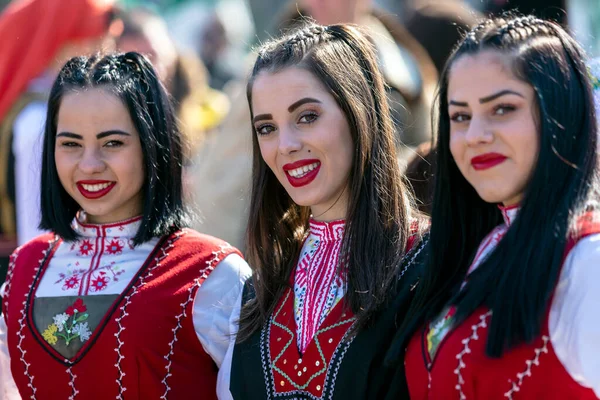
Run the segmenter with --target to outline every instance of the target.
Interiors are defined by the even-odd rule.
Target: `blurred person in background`
[[[406,28],[427,51],[440,74],[448,58],[454,48],[462,38],[463,34],[476,25],[482,15],[463,0],[402,0],[406,5],[403,18]]]
[[[119,21],[114,19],[113,0],[77,0],[67,1],[45,0],[17,0],[10,4],[0,16],[0,86],[0,260],[0,282],[4,279],[8,254],[18,245],[22,244],[42,232],[37,228],[40,221],[39,194],[40,181],[41,141],[46,113],[45,99],[53,81],[64,62],[72,56],[96,51],[100,49],[114,49],[113,37],[119,33]]]
[[[217,12],[212,12],[204,23],[200,29],[199,48],[198,52],[208,71],[210,76],[209,80],[211,88],[219,89],[223,89],[228,82],[233,79],[238,78],[238,75],[224,59],[228,46],[229,41],[226,29]]]
[[[186,151],[184,174],[186,197],[190,201],[191,191],[190,187],[193,183],[189,168],[190,164],[202,145],[206,134],[213,130],[222,120],[229,110],[229,101],[226,95],[219,91],[212,89],[209,85],[209,75],[205,67],[198,57],[192,53],[184,53],[177,48],[169,33],[166,23],[160,16],[147,9],[141,8],[136,8],[122,12],[123,32],[117,42],[117,46],[120,51],[137,51],[147,56],[155,67],[160,78],[172,98],[179,124],[188,144]]]

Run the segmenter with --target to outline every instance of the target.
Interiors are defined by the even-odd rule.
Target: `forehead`
[[[60,103],[57,118],[57,130],[69,131],[74,133],[83,134],[90,133],[94,135],[99,132],[115,129],[134,131],[132,120],[126,107],[118,97],[106,90],[99,88],[95,88],[86,90],[66,92]]]
[[[504,89],[511,89],[520,91],[527,95],[533,95],[533,89],[529,84],[521,80],[513,73],[511,65],[509,60],[511,56],[491,51],[485,51],[472,55],[464,55],[458,58],[452,65],[449,71],[448,80],[448,98],[457,100],[461,98],[465,100],[470,97],[484,97]]]
[[[289,67],[274,73],[264,71],[259,73],[255,79],[252,86],[252,106],[255,113],[260,113],[258,109],[265,108],[286,108],[299,99],[306,97],[317,97],[322,101],[334,101],[333,97],[320,81],[310,72],[304,69],[293,67]]]

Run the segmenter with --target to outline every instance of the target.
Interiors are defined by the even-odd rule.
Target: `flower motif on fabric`
[[[78,255],[86,256],[90,254],[90,252],[93,252],[94,246],[91,242],[91,240],[83,240],[80,245]]]
[[[76,275],[74,275],[70,277],[65,279],[65,282],[63,286],[63,290],[67,290],[76,288],[78,287],[80,283],[80,278]]]
[[[104,290],[107,286],[110,280],[106,275],[106,272],[102,271],[91,281],[90,290],[92,292],[96,292]]]
[[[430,324],[429,332],[427,334],[427,349],[431,358],[433,358],[440,344],[452,328],[453,326],[453,317],[456,311],[455,307],[451,307],[448,311],[444,313],[442,317],[435,321]]]
[[[113,239],[107,244],[106,249],[107,254],[116,255],[122,254],[122,251],[124,247],[121,240],[115,239]]]
[[[50,324],[47,328],[42,334],[43,338],[50,344],[53,345],[57,343],[58,339],[56,335],[58,329],[56,325],[54,324]]]
[[[47,329],[41,334],[49,344],[54,345],[61,339],[64,340],[67,346],[75,339],[79,338],[82,343],[89,339],[92,335],[87,322],[83,322],[88,319],[87,307],[80,297],[75,302],[66,309],[64,313],[57,314],[53,317],[54,323],[49,325]]]

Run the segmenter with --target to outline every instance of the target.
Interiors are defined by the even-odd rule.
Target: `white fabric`
[[[15,120],[13,127],[13,143],[12,148],[15,158],[15,180],[17,216],[16,216],[18,245],[21,245],[44,232],[37,229],[40,221],[40,201],[41,169],[44,128],[47,108],[44,102],[32,102],[24,108]]]
[[[600,234],[595,234],[580,240],[568,255],[560,275],[550,312],[549,321],[549,328],[550,338],[556,354],[568,373],[582,386],[590,388],[595,392],[596,396],[600,398],[600,320],[598,312],[600,308]]]
[[[120,294],[124,291],[146,260],[156,245],[159,239],[155,238],[138,246],[133,247],[133,238],[137,232],[141,223],[140,217],[116,224],[96,225],[83,225],[75,219],[72,224],[74,230],[82,236],[80,240],[69,243],[65,242],[61,243],[50,261],[49,265],[42,278],[35,294],[35,298],[49,297]]]
[[[219,368],[217,380],[217,395],[219,399],[232,399],[229,388],[231,368],[231,361],[232,353],[228,352],[230,342],[237,332],[237,322],[232,323],[232,317],[239,318],[241,303],[241,296],[244,284],[251,274],[250,266],[237,254],[231,254],[219,263],[216,268],[209,276],[198,291],[196,295],[193,307],[193,321],[196,333],[204,349],[212,358]],[[229,359],[225,359],[228,354]]]
[[[217,395],[219,399],[232,399],[229,389],[232,351],[228,351],[230,344],[234,342],[241,305],[241,295],[245,281],[251,274],[250,266],[237,254],[231,254],[221,261],[197,291],[193,307],[193,322],[196,333],[202,346],[220,368],[218,373],[217,386]],[[10,371],[10,358],[6,341],[6,324],[4,318],[0,315],[0,400],[11,400],[20,399]],[[0,290],[0,295],[4,295],[4,284]]]

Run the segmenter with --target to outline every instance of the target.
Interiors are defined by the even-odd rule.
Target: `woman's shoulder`
[[[30,253],[34,253],[46,251],[50,246],[58,240],[58,236],[51,232],[49,232],[40,235],[30,240],[17,248],[13,253],[11,257],[15,257],[18,255],[25,255]]]
[[[184,228],[174,233],[170,238],[172,240],[179,246],[183,245],[198,249],[231,250],[238,252],[240,251],[224,240],[207,234],[202,233],[190,228]]]

